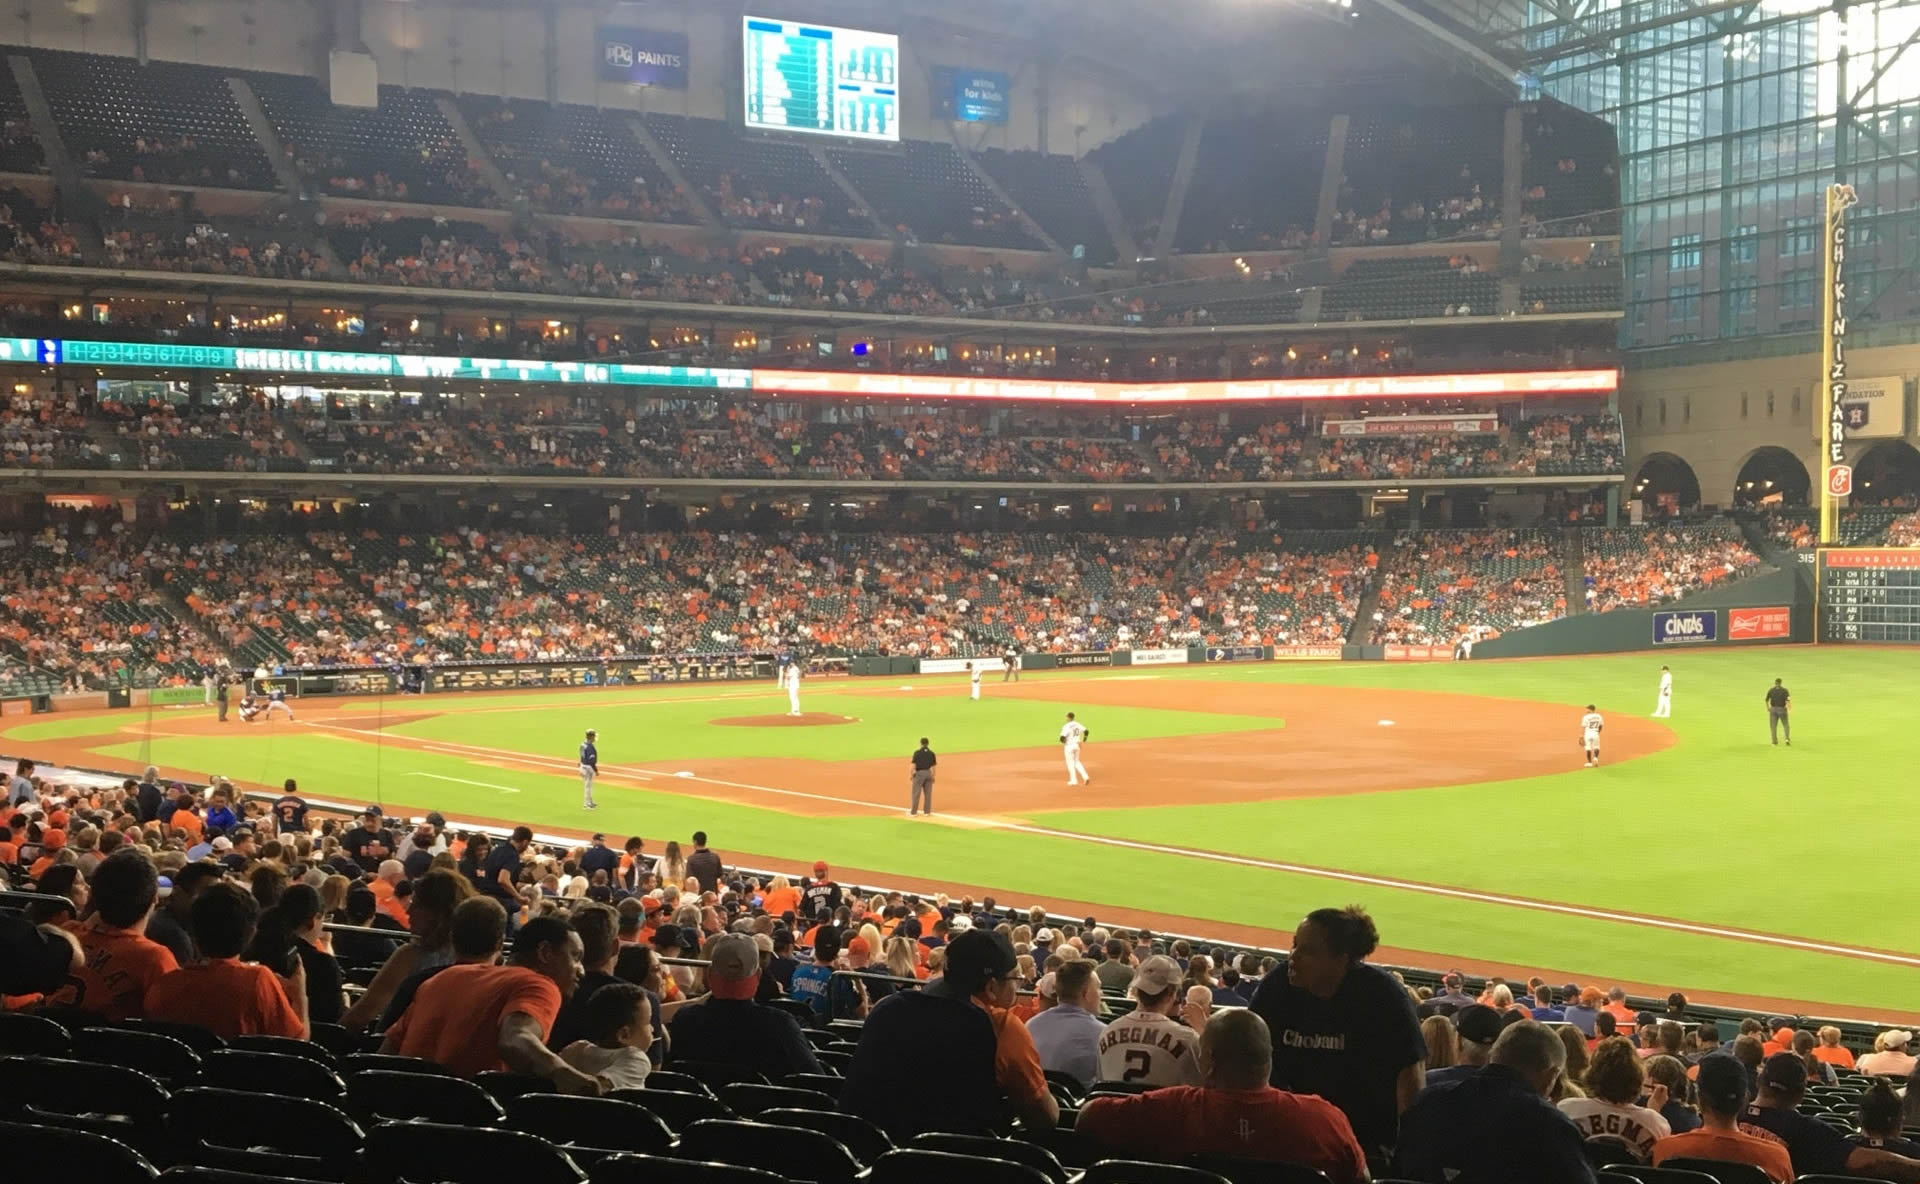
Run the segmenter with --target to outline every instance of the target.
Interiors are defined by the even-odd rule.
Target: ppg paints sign
[[[1654,613],[1652,623],[1652,640],[1655,645],[1709,643],[1717,640],[1717,614],[1712,611],[1669,611]]]

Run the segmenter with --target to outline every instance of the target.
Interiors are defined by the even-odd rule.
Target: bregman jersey
[[[1200,1084],[1201,1076],[1196,1062],[1197,1034],[1166,1015],[1137,1011],[1111,1022],[1098,1041],[1098,1080],[1134,1082],[1157,1087]]]
[[[1068,747],[1078,747],[1087,735],[1087,729],[1076,720],[1066,722],[1061,731],[1060,736]]]
[[[1591,740],[1597,740],[1603,727],[1603,721],[1601,715],[1596,712],[1587,712],[1581,719],[1581,730],[1584,738]]]

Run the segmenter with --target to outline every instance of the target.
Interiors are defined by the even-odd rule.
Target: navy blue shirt
[[[1491,1066],[1467,1076],[1423,1089],[1402,1118],[1390,1175],[1431,1184],[1595,1184],[1596,1175],[1584,1152],[1583,1142],[1576,1125],[1514,1072],[1504,1066]]]
[[[597,747],[592,741],[582,741],[579,750],[579,763],[584,766],[597,769]]]
[[[1770,1132],[1786,1144],[1796,1176],[1815,1174],[1845,1174],[1847,1159],[1855,1148],[1840,1132],[1824,1123],[1793,1110],[1761,1107],[1749,1104],[1740,1118],[1742,1126],[1755,1126]]]

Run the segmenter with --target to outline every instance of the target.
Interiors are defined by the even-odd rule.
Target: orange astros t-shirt
[[[390,1050],[402,1055],[426,1058],[462,1076],[506,1068],[497,1050],[499,1028],[507,1016],[527,1013],[538,1022],[543,1042],[550,1034],[562,1000],[554,981],[522,966],[455,965],[434,975],[421,986],[412,1004],[387,1034]]]
[[[178,968],[173,954],[165,947],[136,932],[105,925],[97,917],[89,921],[72,923],[66,927],[78,937],[85,955],[83,966],[69,977],[67,984],[47,999],[50,1005],[72,1007],[112,1022],[144,1016],[145,992],[160,978]]]
[[[234,958],[217,958],[198,965],[176,969],[155,982],[145,993],[146,1018],[202,1026],[224,1039],[255,1034],[305,1038],[306,1028],[293,1008],[278,977],[267,967]]]

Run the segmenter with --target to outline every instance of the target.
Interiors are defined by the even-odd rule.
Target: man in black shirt
[[[171,888],[166,898],[151,914],[145,931],[148,938],[168,948],[180,965],[185,966],[200,961],[192,938],[189,923],[192,903],[206,885],[220,881],[225,875],[220,865],[210,860],[201,860],[187,864],[171,876]]]
[[[772,935],[773,955],[764,973],[775,981],[783,992],[788,991],[791,977],[800,964],[793,954],[794,938],[792,931],[783,927],[775,929]]]
[[[802,890],[803,905],[801,916],[817,916],[823,909],[830,913],[841,906],[843,896],[841,887],[831,879],[829,865],[822,861],[813,866],[813,879],[807,883]]]
[[[1493,1046],[1490,1065],[1483,1069],[1422,1091],[1401,1119],[1391,1175],[1428,1184],[1593,1184],[1596,1178],[1577,1127],[1548,1100],[1564,1070],[1566,1050],[1551,1028],[1525,1019],[1508,1027]]]
[[[299,796],[295,779],[289,778],[284,781],[283,794],[274,804],[274,812],[278,833],[286,836],[305,832],[308,804]]]
[[[597,833],[592,836],[591,844],[581,857],[579,866],[581,872],[591,880],[594,872],[605,870],[610,882],[619,868],[619,854],[606,845],[605,834]]]
[[[1785,730],[1787,746],[1791,746],[1791,734],[1788,716],[1790,701],[1790,695],[1780,679],[1776,679],[1773,686],[1766,692],[1765,699],[1768,709],[1769,726],[1771,741],[1777,746],[1780,742],[1780,732]]]
[[[480,884],[481,890],[505,907],[510,919],[516,916],[522,904],[516,883],[524,853],[531,844],[532,832],[529,827],[521,826],[516,828],[507,842],[495,844],[487,858]]]
[[[1771,1055],[1762,1065],[1758,1090],[1740,1118],[1742,1126],[1762,1128],[1786,1144],[1796,1175],[1845,1175],[1904,1182],[1920,1181],[1920,1162],[1882,1149],[1851,1145],[1842,1133],[1797,1111],[1807,1086],[1807,1065],[1797,1053],[1787,1052]]]
[[[392,857],[395,847],[394,835],[382,826],[382,812],[378,806],[369,806],[362,814],[360,825],[342,837],[342,847],[364,873],[371,874],[377,873],[380,863]]]
[[[723,870],[719,855],[706,847],[707,835],[702,830],[691,835],[695,850],[686,858],[687,873],[697,881],[703,892],[716,891],[723,876]]]
[[[929,746],[929,739],[923,737],[920,741],[920,746],[912,755],[912,768],[910,798],[910,816],[918,814],[924,801],[925,811],[930,816],[933,812],[933,800],[932,796],[937,758]]]
[[[1292,1092],[1317,1094],[1343,1110],[1370,1161],[1383,1156],[1394,1146],[1398,1117],[1424,1085],[1426,1049],[1410,996],[1395,978],[1363,960],[1378,946],[1378,932],[1364,911],[1354,908],[1315,910],[1296,929],[1285,974],[1266,977],[1249,1006],[1267,1022],[1274,1039],[1274,1087]]]
[[[754,1002],[761,974],[758,951],[750,936],[724,935],[708,943],[706,980],[710,995],[680,1007],[669,1026],[675,1058],[732,1065],[758,1072],[772,1081],[793,1073],[821,1073],[821,1068],[796,1019],[784,1011]]]
[[[139,821],[143,823],[158,820],[165,800],[165,796],[158,781],[157,767],[149,766],[137,788],[136,798]]]

